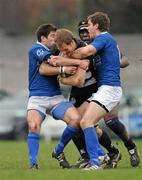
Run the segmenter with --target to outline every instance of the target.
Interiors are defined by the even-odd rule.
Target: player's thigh
[[[81,115],[82,116],[83,116],[89,104],[86,100],[82,105],[81,103],[81,106],[77,108],[78,110]]]
[[[55,118],[57,120],[62,120],[74,127],[79,127],[79,123],[81,118],[80,114],[77,109],[77,108],[74,107],[73,104],[67,101],[61,101],[56,107],[51,110],[51,113],[54,119]]]
[[[84,116],[83,116],[80,124],[82,128],[85,128],[90,126],[94,126],[107,112],[104,108],[97,103],[93,102],[91,102],[88,107],[84,114]]]
[[[118,103],[108,114],[113,115],[118,115],[119,105]]]

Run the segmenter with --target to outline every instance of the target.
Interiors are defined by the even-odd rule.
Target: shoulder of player
[[[45,52],[50,53],[50,50],[47,48],[39,44],[35,43],[31,48],[29,51],[30,54],[37,54],[35,55],[39,56],[45,53]]]

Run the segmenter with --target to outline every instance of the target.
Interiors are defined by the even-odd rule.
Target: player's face
[[[88,22],[88,29],[91,40],[92,39],[96,38],[95,37],[95,30],[94,32],[95,29],[93,24],[89,19]]]
[[[59,51],[60,51],[65,55],[69,56],[71,52],[73,52],[74,51],[76,47],[74,41],[73,41],[69,44],[63,43],[59,48],[58,46]]]
[[[45,37],[44,41],[44,45],[49,48],[52,49],[54,46],[55,48],[55,40],[54,42],[55,36],[55,32],[53,31],[51,31],[47,37]]]
[[[84,29],[80,31],[79,34],[81,40],[85,42],[89,42],[90,41],[90,37],[89,33],[87,29]]]

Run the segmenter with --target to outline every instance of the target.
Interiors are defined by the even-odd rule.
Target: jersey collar
[[[108,33],[109,32],[105,31],[103,32],[102,32],[95,37]]]
[[[36,43],[42,46],[49,51],[51,49],[48,48],[44,45],[38,41]]]

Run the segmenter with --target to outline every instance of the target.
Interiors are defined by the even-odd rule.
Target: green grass
[[[0,180],[45,180],[43,179],[50,180],[77,180],[75,179],[82,180],[124,180],[142,180],[142,165],[137,168],[131,168],[129,160],[129,156],[127,152],[122,143],[118,140],[118,147],[122,153],[122,159],[118,165],[117,169],[97,171],[84,171],[80,169],[68,169],[64,170],[60,168],[58,164],[55,160],[51,158],[51,153],[54,147],[57,142],[49,142],[41,141],[40,145],[39,158],[40,169],[37,171],[32,171],[28,169],[28,151],[26,142],[6,141],[0,141]],[[72,143],[70,143],[65,150],[65,153],[70,163],[74,163],[78,159],[79,155],[77,151]],[[142,154],[142,141],[135,141],[139,149],[140,155]],[[116,140],[114,143],[116,144]]]

